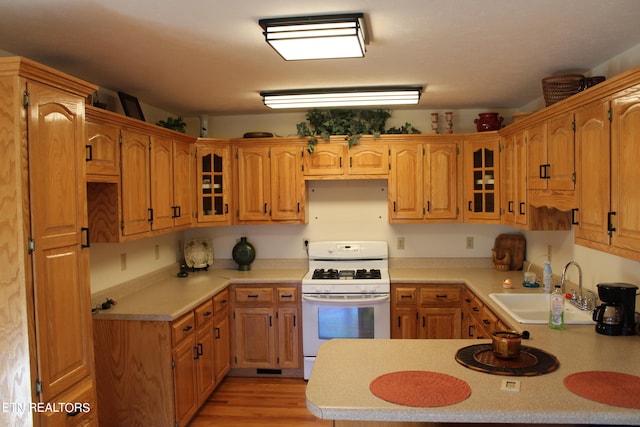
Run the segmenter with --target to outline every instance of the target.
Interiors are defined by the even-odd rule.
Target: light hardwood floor
[[[332,426],[332,422],[318,419],[307,410],[305,396],[306,382],[302,379],[227,377],[217,388],[209,398],[189,425],[189,427],[249,427],[253,426],[270,427],[309,427]]]

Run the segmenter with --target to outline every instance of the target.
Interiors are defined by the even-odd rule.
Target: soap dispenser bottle
[[[550,296],[550,308],[549,323],[549,327],[553,329],[564,329],[564,304],[565,296],[562,294],[560,285],[556,285],[554,291]]]
[[[543,280],[544,292],[547,293],[551,293],[552,283],[552,271],[550,261],[546,260],[544,263],[543,274]]]

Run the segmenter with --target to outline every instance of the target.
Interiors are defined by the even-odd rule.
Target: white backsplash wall
[[[358,180],[338,181],[308,181],[308,225],[237,225],[229,227],[214,227],[186,230],[185,239],[205,237],[212,238],[215,259],[230,259],[233,246],[244,236],[256,247],[256,258],[270,259],[306,258],[303,240],[383,240],[388,242],[391,258],[448,258],[452,257],[483,258],[490,257],[496,235],[501,233],[518,231],[510,227],[499,225],[471,224],[388,224],[388,183],[384,180]],[[474,249],[466,249],[466,237],[474,237]],[[397,249],[397,238],[404,238],[405,250]]]

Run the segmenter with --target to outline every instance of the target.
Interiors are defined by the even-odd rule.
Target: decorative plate
[[[213,264],[213,248],[211,239],[199,238],[201,239],[193,239],[185,244],[184,256],[186,265],[191,268],[206,268]]]

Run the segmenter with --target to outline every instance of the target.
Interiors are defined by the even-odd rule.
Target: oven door
[[[312,357],[316,355],[321,344],[326,341],[335,338],[371,339],[375,338],[390,339],[390,294],[303,294],[302,299],[303,331],[303,352],[305,357]]]

